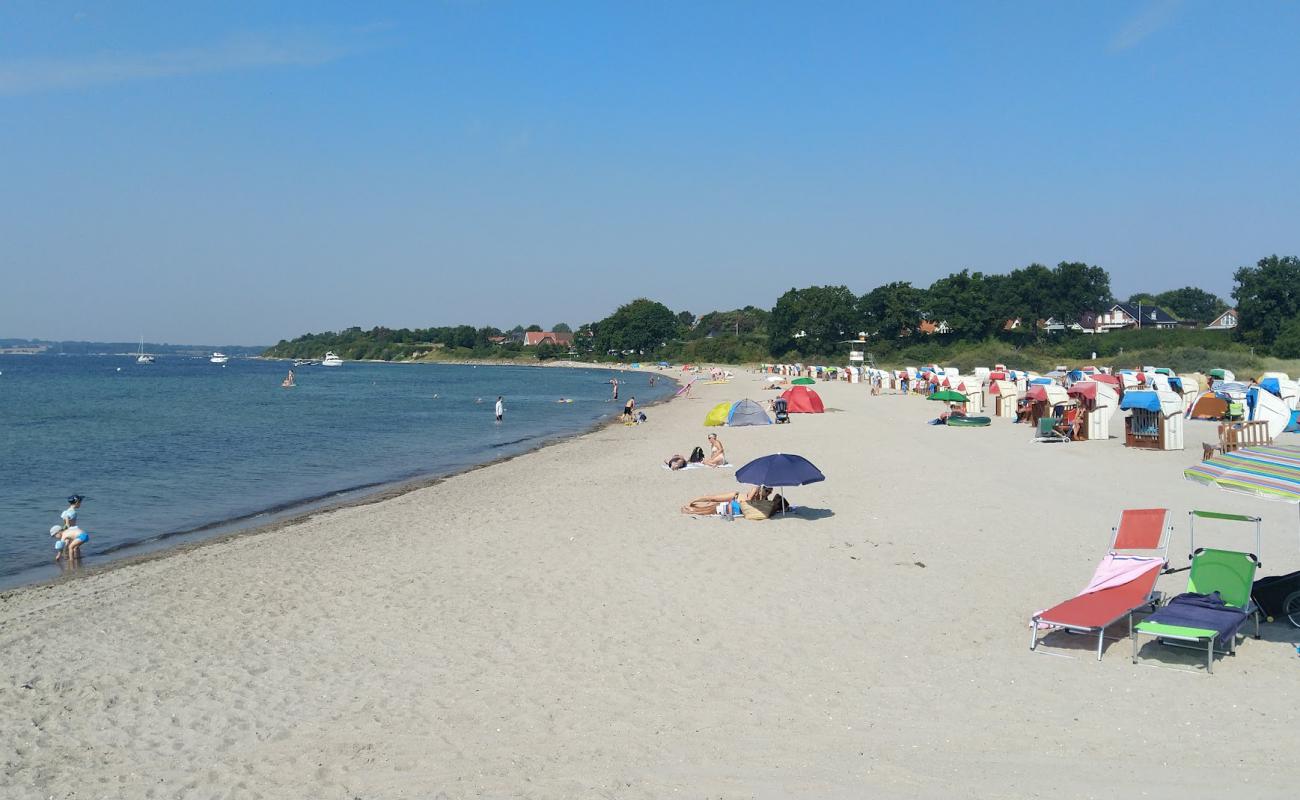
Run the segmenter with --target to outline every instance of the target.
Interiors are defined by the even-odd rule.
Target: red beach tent
[[[787,405],[789,413],[824,413],[824,405],[819,395],[814,391],[805,386],[800,385],[792,387],[781,395],[787,401]]]

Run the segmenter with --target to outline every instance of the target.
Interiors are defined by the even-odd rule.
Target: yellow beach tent
[[[711,409],[706,416],[704,423],[705,426],[722,426],[726,424],[732,402],[722,402]]]

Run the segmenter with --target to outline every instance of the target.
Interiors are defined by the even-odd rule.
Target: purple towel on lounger
[[[1218,592],[1210,594],[1184,593],[1175,597],[1166,605],[1146,619],[1151,622],[1184,627],[1214,630],[1218,633],[1214,644],[1221,649],[1227,647],[1247,618],[1245,610],[1225,605]]]

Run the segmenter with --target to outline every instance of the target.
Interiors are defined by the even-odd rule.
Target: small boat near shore
[[[226,364],[230,360],[228,356],[216,350],[209,359],[210,362],[216,364]]]
[[[319,361],[307,359],[296,359],[293,363],[294,367],[315,366],[320,365]]]
[[[332,351],[328,351],[321,362],[321,366],[330,367],[339,367],[344,363],[342,359]]]

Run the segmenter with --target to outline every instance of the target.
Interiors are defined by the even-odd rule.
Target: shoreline
[[[534,454],[553,446],[591,435],[605,428],[621,423],[617,414],[611,414],[608,418],[595,420],[585,428],[545,438],[525,450],[443,473],[430,474],[345,488],[255,511],[232,518],[204,524],[190,529],[160,533],[148,539],[121,545],[106,552],[123,554],[100,563],[85,566],[45,579],[7,584],[6,577],[17,577],[40,568],[35,564],[11,576],[0,576],[0,604],[24,592],[60,585],[131,566],[189,553],[201,548],[246,537],[259,536],[307,522],[321,514],[380,503],[440,484],[452,478]],[[665,397],[637,405],[641,409],[664,405],[677,397],[675,390]],[[265,515],[282,514],[288,515],[270,522],[242,525]],[[193,541],[185,541],[169,546],[162,542],[194,536]],[[681,388],[678,377],[657,372]],[[329,499],[342,495],[355,495],[336,501]],[[203,531],[219,531],[203,537]]]
[[[1025,636],[1032,611],[1072,595],[1093,571],[1122,508],[1208,509],[1263,517],[1265,575],[1299,569],[1293,508],[1188,483],[1181,473],[1199,451],[1134,451],[1116,440],[1043,446],[1005,419],[975,430],[926,425],[933,405],[908,395],[871,396],[861,384],[817,384],[828,413],[796,415],[790,425],[706,428],[702,418],[718,402],[767,398],[759,375],[739,373],[729,385],[700,384],[692,399],[659,404],[647,426],[608,424],[516,457],[385,498],[310,515],[269,535],[228,537],[69,581],[19,589],[0,602],[0,728],[22,732],[0,763],[12,794],[68,800],[93,796],[196,798],[231,789],[251,797],[589,797],[946,797],[957,780],[971,798],[1082,796],[1098,791],[1095,775],[1058,767],[1078,751],[1113,767],[1107,790],[1166,797],[1232,769],[1248,774],[1254,797],[1288,797],[1300,771],[1257,742],[1289,739],[1293,723],[1296,630],[1273,622],[1204,675],[1204,655],[1146,643],[1135,666],[1120,623],[1097,661],[1095,638],[1050,634],[1030,653]],[[827,480],[785,492],[798,510],[767,522],[687,516],[677,510],[691,498],[740,488],[733,469],[666,471],[660,461],[702,440],[717,431],[734,466],[771,452],[801,453],[823,471]],[[1252,536],[1228,525],[1197,527],[1197,544],[1232,547]],[[1186,523],[1176,522],[1170,566],[1185,566]],[[1158,590],[1177,594],[1188,580],[1184,572],[1160,575]],[[1205,726],[1205,708],[1220,708],[1213,737],[1184,735]],[[1070,507],[1070,514],[1048,522],[1023,508]],[[1180,744],[1151,769],[1151,750],[1174,737]]]

